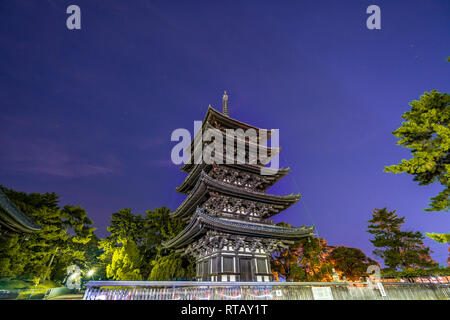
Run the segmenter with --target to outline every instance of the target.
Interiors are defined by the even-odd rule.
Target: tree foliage
[[[439,243],[450,243],[450,234],[444,234],[430,233],[426,233],[426,236],[434,240]],[[447,259],[447,265],[450,266],[450,246],[448,246],[448,249],[449,255]]]
[[[366,274],[367,268],[371,265],[378,265],[378,263],[372,259],[366,256],[360,249],[342,246],[337,246],[332,249],[328,257],[328,261],[330,261],[335,269],[342,277],[345,276],[347,280],[358,281],[362,277],[367,277],[367,272]]]
[[[144,240],[145,235],[144,222],[144,218],[139,214],[133,214],[130,208],[120,209],[118,212],[112,214],[110,224],[107,228],[110,234],[107,238],[109,241],[119,243],[121,239],[133,240],[136,244],[141,245]]]
[[[385,168],[385,172],[398,173],[407,173],[414,176],[414,181],[418,181],[420,185],[428,185],[437,182],[441,184],[444,188],[439,194],[432,198],[429,207],[425,211],[448,211],[450,206],[450,95],[433,90],[430,93],[426,92],[421,96],[420,100],[415,100],[410,103],[411,109],[401,116],[405,120],[399,128],[392,133],[400,140],[396,143],[411,150],[412,159],[404,159],[398,164],[389,166]]]
[[[322,238],[311,237],[313,238],[306,238],[296,242],[288,248],[283,248],[273,252],[271,264],[275,279],[282,277],[289,281],[333,281],[333,267],[342,280],[344,276],[350,280],[359,280],[359,278],[367,276],[366,271],[368,266],[374,264],[378,265],[377,262],[369,258],[359,249],[342,246],[332,247]],[[283,222],[276,225],[287,227],[291,226]]]
[[[114,246],[112,252],[111,263],[107,265],[106,270],[107,277],[116,280],[126,280],[133,281],[142,280],[142,275],[140,269],[141,264],[142,266],[141,256],[137,244],[131,239],[118,238],[118,245]]]
[[[384,260],[384,264],[391,270],[400,270],[420,268],[431,268],[437,265],[430,256],[431,250],[423,244],[424,237],[420,232],[402,231],[401,228],[405,220],[405,217],[399,217],[395,211],[388,211],[386,207],[382,209],[373,209],[372,220],[369,220],[368,233],[372,234],[374,238],[370,240],[375,247],[380,249],[375,249],[373,253]]]
[[[99,247],[100,239],[94,234],[89,242],[83,245],[79,245],[84,248],[85,252],[85,260],[84,265],[86,270],[84,275],[87,276],[87,275],[86,272],[91,271],[93,272],[92,276],[88,277],[88,280],[92,279],[96,280],[105,279],[107,278],[106,271],[106,265],[99,258],[103,252]]]
[[[19,209],[32,218],[35,222],[41,226],[41,230],[26,235],[20,234],[12,234],[1,240],[0,249],[0,275],[4,275],[32,279],[37,283],[48,278],[59,280],[64,278],[66,268],[72,264],[83,264],[85,260],[85,251],[82,245],[90,241],[93,234],[92,220],[88,218],[86,211],[82,207],[66,205],[63,209],[58,206],[59,199],[55,193],[47,193],[43,194],[35,193],[28,194],[23,192],[19,192],[0,186],[8,197]]]
[[[162,207],[146,211],[145,218],[138,214],[133,214],[130,209],[123,209],[112,215],[110,225],[108,229],[111,235],[99,241],[99,246],[102,251],[100,258],[101,261],[108,271],[107,274],[108,278],[113,278],[117,280],[130,280],[129,277],[136,277],[139,273],[139,278],[143,279],[158,280],[168,280],[176,278],[193,278],[194,262],[187,257],[181,256],[173,251],[163,248],[162,243],[172,238],[180,232],[184,226],[181,220],[170,218],[170,211],[167,207]],[[134,267],[135,273],[125,272],[116,272],[113,270],[118,270],[121,263],[126,264],[128,268]],[[124,243],[134,248],[127,250],[123,249]]]
[[[409,269],[401,271],[397,271],[389,270],[385,269],[381,271],[381,276],[389,278],[400,278],[398,279],[405,278],[421,277],[436,276],[450,276],[450,267],[440,268],[436,267],[429,269]]]
[[[449,243],[450,241],[450,234],[444,234],[430,233],[426,233],[426,237],[427,236],[432,239],[439,243]]]
[[[178,253],[172,251],[168,254],[164,256],[160,256],[157,260],[154,260],[153,266],[150,274],[148,280],[158,281],[171,280],[189,280],[195,277],[195,261],[191,258],[182,256]]]
[[[150,211],[146,211],[146,225],[148,232],[148,246],[151,250],[150,252],[155,254],[153,259],[150,263],[151,267],[151,271],[148,280],[169,280],[180,279],[189,280],[195,277],[195,262],[190,256],[183,256],[171,250],[163,248],[161,244],[166,241],[174,237],[183,230],[184,226],[181,220],[169,217],[170,211],[167,207],[163,207]]]
[[[330,249],[328,245],[324,239],[312,237],[313,238],[305,238],[295,242],[294,244],[287,248],[282,248],[273,252],[271,258],[271,265],[275,278],[283,277],[288,281],[331,281],[331,275],[332,265],[327,259]],[[291,227],[290,224],[282,222],[277,224],[278,226]]]

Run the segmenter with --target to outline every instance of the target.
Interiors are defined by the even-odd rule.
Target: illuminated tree
[[[385,168],[385,172],[400,173],[407,173],[414,176],[414,181],[418,181],[420,185],[428,185],[436,182],[441,184],[445,188],[439,194],[431,199],[430,207],[425,210],[430,211],[449,211],[450,205],[450,95],[433,90],[429,93],[425,92],[418,101],[416,100],[410,103],[411,110],[404,113],[401,117],[405,120],[402,124],[393,134],[400,140],[396,143],[411,150],[412,159],[406,160],[402,160],[400,164],[390,166]]]
[[[0,275],[11,275],[17,277],[32,279],[37,283],[48,278],[55,279],[63,278],[66,268],[72,264],[82,264],[85,259],[83,245],[89,241],[93,234],[92,220],[88,218],[86,211],[82,207],[66,205],[63,209],[58,206],[58,196],[54,193],[29,193],[19,192],[0,186],[11,201],[23,212],[33,218],[35,222],[41,226],[41,230],[28,235],[13,235],[3,240],[0,246]]]
[[[328,261],[332,263],[337,273],[341,274],[341,275],[346,277],[347,280],[358,281],[362,277],[366,277],[367,275],[366,271],[369,265],[378,265],[378,263],[372,259],[366,256],[360,249],[342,246],[337,246],[332,249],[328,257]]]
[[[174,278],[193,278],[194,262],[187,257],[182,257],[171,250],[163,249],[162,242],[172,238],[181,231],[184,226],[178,219],[169,218],[170,211],[167,207],[162,207],[146,211],[145,218],[138,214],[133,214],[130,209],[123,209],[112,215],[110,226],[107,228],[110,234],[107,238],[99,240],[99,248],[103,251],[99,259],[108,271],[106,276],[115,278],[120,277],[115,270],[120,266],[119,261],[124,261],[137,270],[133,275],[139,273],[141,279],[162,280],[170,280]],[[122,247],[124,239],[134,243],[136,250],[133,249],[133,254],[126,256],[126,250],[119,250],[118,247]],[[129,277],[129,271],[124,274]]]
[[[282,248],[273,252],[271,261],[272,269],[274,276],[278,278],[281,276],[287,280],[292,281],[331,281],[332,279],[331,273],[332,265],[327,259],[330,252],[330,249],[327,243],[324,239],[312,237],[313,238],[306,238],[296,242],[288,248]],[[287,227],[291,227],[289,224],[282,222],[276,225]]]
[[[195,260],[188,257],[182,256],[178,253],[172,252],[164,256],[159,257],[159,259],[153,261],[153,266],[150,274],[148,280],[158,281],[171,280],[190,280],[195,277]]]
[[[440,183],[444,188],[439,194],[431,198],[431,201],[426,211],[449,211],[450,205],[450,95],[433,90],[430,93],[426,92],[421,96],[420,100],[415,100],[410,103],[411,109],[401,116],[405,120],[402,124],[393,134],[400,139],[397,144],[410,149],[412,158],[408,160],[404,159],[398,164],[389,166],[385,168],[385,172],[400,173],[407,173],[414,176],[414,181],[418,181],[420,185],[428,185],[434,183]],[[448,240],[450,234],[446,234]],[[446,59],[449,62],[450,57]]]
[[[141,256],[138,247],[134,241],[130,239],[125,239],[119,238],[117,246],[113,247],[112,252],[112,256],[111,263],[106,267],[107,277],[116,280],[126,280],[133,281],[142,280],[142,276],[140,270],[141,260]]]

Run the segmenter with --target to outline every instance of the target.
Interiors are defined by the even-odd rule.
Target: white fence
[[[396,283],[384,283],[380,286],[369,283],[343,282],[267,282],[263,283],[253,282],[204,282],[182,281],[91,281],[86,284],[87,288],[83,300],[315,300],[333,299],[338,300],[450,300],[450,284]]]

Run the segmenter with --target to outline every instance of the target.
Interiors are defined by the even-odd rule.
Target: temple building
[[[313,227],[290,228],[277,226],[269,219],[299,201],[300,194],[278,195],[269,194],[265,191],[290,172],[289,169],[270,169],[259,161],[247,161],[243,163],[224,161],[219,164],[195,163],[191,152],[191,160],[180,169],[187,173],[186,179],[175,190],[188,195],[177,209],[171,213],[172,217],[181,219],[186,222],[186,228],[176,236],[163,244],[167,248],[174,249],[185,254],[193,255],[197,261],[196,278],[201,281],[271,281],[270,253],[280,247],[285,247],[294,241],[306,237],[311,237],[314,233]],[[228,97],[225,91],[223,99],[223,111],[220,112],[210,106],[205,117],[198,135],[211,128],[219,129],[223,136],[223,142],[228,137],[227,129],[253,129],[258,133],[264,130],[234,119],[229,116]],[[278,153],[280,149],[263,146],[264,141],[259,134],[257,140],[258,148],[263,149],[271,158]],[[246,160],[250,158],[249,152],[252,142],[244,137]],[[190,150],[191,151],[196,143],[203,140],[194,138]],[[271,130],[265,130],[267,138],[270,138]],[[224,157],[228,154],[225,146],[223,152]],[[266,171],[264,175],[260,171],[264,166]],[[232,137],[235,141],[239,138]]]
[[[32,219],[22,212],[6,195],[0,187],[0,238],[14,233],[32,233],[41,229],[41,227],[35,223],[34,223]]]

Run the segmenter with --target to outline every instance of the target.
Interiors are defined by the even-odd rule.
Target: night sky
[[[409,157],[409,151],[395,144],[396,138],[390,133],[401,124],[401,115],[409,109],[408,103],[433,89],[449,93],[450,65],[445,59],[450,55],[450,1],[111,1],[8,1],[0,1],[0,185],[26,192],[55,192],[61,196],[61,204],[82,205],[95,222],[98,236],[105,236],[110,214],[122,208],[131,208],[136,213],[164,205],[175,210],[185,197],[174,190],[186,176],[170,160],[170,152],[175,143],[170,141],[171,132],[178,127],[193,130],[193,120],[203,120],[209,104],[220,110],[223,90],[229,93],[230,116],[262,128],[280,129],[281,166],[291,168],[291,173],[268,191],[277,194],[302,193],[302,200],[275,218],[296,225],[314,224],[319,234],[332,245],[343,245],[361,248],[368,255],[372,248],[366,228],[372,209],[387,206],[406,218],[406,228],[423,232],[449,232],[450,220],[448,214],[423,212],[430,198],[443,189],[440,185],[420,186],[408,175],[383,174],[384,167]],[[67,30],[66,25],[66,7],[75,3],[81,7],[81,30]],[[381,30],[367,30],[365,9],[373,3],[381,7]],[[435,252],[432,256],[443,265],[448,255],[446,246],[426,240]]]

